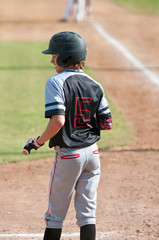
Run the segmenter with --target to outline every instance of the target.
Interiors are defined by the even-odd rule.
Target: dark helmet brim
[[[51,54],[51,53],[50,49],[47,49],[41,52],[44,54]]]
[[[56,54],[58,53],[54,51],[48,48],[49,49],[47,49],[41,52],[44,54]]]

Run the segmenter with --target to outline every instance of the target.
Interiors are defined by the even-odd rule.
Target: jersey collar
[[[84,72],[80,69],[66,69],[65,72]]]

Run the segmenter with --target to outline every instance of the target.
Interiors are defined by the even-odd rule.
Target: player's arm
[[[31,150],[33,149],[37,150],[39,148],[44,145],[44,143],[57,134],[58,132],[63,126],[65,122],[65,116],[63,115],[55,115],[51,116],[47,126],[42,135],[37,137],[38,138],[33,138],[29,139],[23,149],[23,154],[25,155],[29,155]]]
[[[98,123],[100,130],[110,130],[112,127],[112,118],[111,113],[108,114],[98,115],[97,120],[98,118]]]
[[[51,117],[45,130],[42,134],[38,139],[38,144],[42,145],[51,138],[54,137],[63,126],[65,122],[65,116],[63,115],[55,115],[51,116]]]
[[[108,103],[104,96],[104,92],[100,102],[97,112],[97,120],[100,130],[110,130],[112,127],[112,117],[109,107]]]
[[[65,107],[64,103],[63,92],[60,85],[59,86],[55,80],[51,78],[47,81],[45,91],[45,117],[50,119],[49,120],[49,121],[46,128],[42,134],[42,135],[36,138],[32,138],[28,141],[27,142],[23,150],[23,155],[28,155],[30,152],[30,150],[35,149],[35,150],[44,145],[44,143],[50,139],[50,138],[54,137],[63,126],[65,122]]]
[[[45,91],[45,118],[49,118],[50,120],[45,130],[38,140],[38,143],[42,144],[43,143],[47,141],[51,138],[54,137],[63,126],[65,122],[65,112],[64,95],[62,86],[59,84],[58,79],[51,78],[47,80]]]

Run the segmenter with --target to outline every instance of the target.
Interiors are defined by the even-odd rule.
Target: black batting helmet
[[[85,41],[82,36],[74,32],[66,31],[64,32],[60,32],[52,36],[52,37],[50,40],[49,46],[47,50],[42,51],[42,53],[47,54],[59,54],[59,57],[57,58],[57,62],[59,66],[66,68],[79,62],[85,59],[87,54],[87,50]]]

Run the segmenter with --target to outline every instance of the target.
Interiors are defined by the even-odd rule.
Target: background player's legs
[[[78,0],[78,5],[76,15],[75,17],[77,22],[82,21],[84,17],[85,11],[85,0]]]
[[[44,236],[43,240],[60,240],[62,229],[56,229],[46,228],[44,235]]]
[[[73,6],[74,0],[67,0],[67,4],[65,10],[64,15],[62,20],[64,21],[68,21],[69,18],[73,9]]]
[[[90,16],[91,14],[92,9],[91,6],[91,0],[86,0],[86,16]]]

